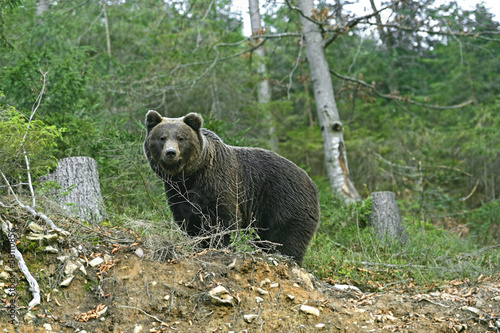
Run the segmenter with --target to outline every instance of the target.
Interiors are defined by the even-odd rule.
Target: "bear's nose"
[[[167,149],[165,152],[166,156],[169,157],[175,157],[176,153],[175,149]]]

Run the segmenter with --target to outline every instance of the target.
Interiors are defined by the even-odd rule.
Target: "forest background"
[[[351,269],[363,261],[381,261],[388,264],[425,263],[433,266],[432,276],[472,275],[498,270],[500,231],[500,98],[500,25],[482,4],[465,11],[456,2],[400,1],[383,4],[385,22],[377,22],[377,16],[362,18],[343,9],[343,1],[318,2],[316,16],[322,23],[325,51],[330,69],[339,75],[331,75],[343,129],[351,177],[363,199],[375,191],[394,191],[412,242],[403,249],[377,246],[368,228],[363,228],[367,200],[347,207],[331,193],[326,175],[323,146],[299,18],[294,2],[268,1],[261,3],[262,30],[256,38],[244,37],[241,28],[241,16],[232,12],[231,1],[28,1],[10,0],[0,4],[0,166],[12,184],[25,184],[27,175],[23,148],[29,156],[33,180],[47,173],[61,157],[89,156],[97,160],[104,199],[111,224],[137,219],[166,223],[169,219],[162,186],[149,169],[141,150],[145,133],[143,117],[152,108],[169,117],[178,117],[192,111],[204,115],[207,127],[217,132],[228,144],[271,148],[307,170],[320,188],[322,220],[304,266],[333,279],[369,279],[363,271]],[[271,89],[271,101],[258,103],[258,83],[268,79]],[[429,276],[401,269],[401,276],[416,278]],[[255,48],[265,44],[265,56],[256,55]],[[264,74],[258,68],[263,62],[267,66]],[[465,266],[463,252],[471,259]],[[25,137],[27,120],[32,122]]]

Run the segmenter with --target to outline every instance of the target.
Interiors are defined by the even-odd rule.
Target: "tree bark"
[[[408,239],[408,235],[403,225],[402,225],[395,194],[394,192],[384,191],[386,192],[376,192],[372,193],[372,211],[368,219],[371,226],[373,227],[378,238],[382,240],[399,240],[402,244],[406,243]]]
[[[104,22],[105,26],[106,42],[106,47],[108,56],[111,58],[111,51],[110,34],[109,29],[108,18],[106,8],[106,4],[103,2],[102,4],[103,8]]]
[[[334,93],[330,75],[329,68],[324,52],[321,33],[318,25],[308,19],[311,15],[313,8],[313,0],[299,0],[298,3],[301,13],[300,17],[302,29],[306,44],[305,47],[307,60],[309,65],[315,100],[322,136],[325,154],[326,171],[332,191],[337,195],[343,198],[347,202],[358,201],[360,197],[350,179],[348,168],[347,159],[343,137],[342,127],[334,97]]]
[[[265,50],[264,45],[262,45],[254,51],[257,62],[257,72],[260,78],[257,92],[258,102],[262,104],[267,104],[271,99],[271,93],[265,60]],[[259,9],[259,0],[249,0],[249,7],[252,35],[254,38],[263,33],[262,29],[260,12]],[[269,129],[269,138],[272,150],[276,151],[278,150],[275,130],[270,113],[267,109],[266,117],[270,126]]]
[[[59,188],[54,191],[54,200],[66,211],[77,218],[94,223],[100,222],[105,215],[103,200],[101,194],[97,165],[96,161],[89,157],[70,157],[59,160],[55,172],[42,178],[40,182],[45,183],[49,181],[53,181],[57,182]]]
[[[49,1],[47,0],[40,0],[36,2],[36,15],[39,16],[43,14],[43,13],[49,9]]]

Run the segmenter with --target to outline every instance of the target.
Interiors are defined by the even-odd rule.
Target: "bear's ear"
[[[151,130],[163,120],[163,118],[158,112],[153,110],[149,110],[146,115],[145,122],[148,133]]]
[[[183,120],[186,124],[192,128],[195,132],[198,132],[202,126],[203,124],[203,119],[200,114],[194,113],[190,113],[184,117]]]

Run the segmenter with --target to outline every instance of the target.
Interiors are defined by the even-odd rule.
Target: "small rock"
[[[140,325],[138,325],[134,327],[133,333],[137,333],[141,332],[142,328],[142,326]]]
[[[4,269],[6,272],[13,272],[13,269],[9,266],[5,266]]]
[[[28,226],[28,227],[32,232],[37,233],[43,233],[44,229],[39,225],[33,222],[31,222]]]
[[[309,273],[302,269],[297,267],[293,267],[295,268],[292,268],[292,274],[295,275],[296,279],[298,279],[300,283],[304,285],[309,291],[314,290],[313,280],[313,276]]]
[[[47,234],[49,235],[44,235],[43,238],[44,239],[48,241],[48,242],[52,242],[57,240],[58,239],[58,235],[56,234]]]
[[[261,288],[266,284],[270,285],[271,284],[271,280],[268,278],[265,279],[260,282],[260,286]]]
[[[164,295],[164,300],[169,301],[170,299],[170,295],[166,295],[165,297]]]
[[[214,304],[219,305],[233,305],[233,301],[234,297],[230,295],[228,290],[225,287],[221,286],[217,286],[209,291],[208,293],[211,298],[211,302]]]
[[[465,310],[466,310],[473,313],[477,315],[480,315],[481,314],[481,310],[478,309],[474,307],[468,306],[464,306],[460,309]]]
[[[244,320],[248,323],[250,323],[254,321],[258,316],[259,315],[253,314],[247,314],[249,315],[244,315]]]
[[[56,259],[62,262],[65,262],[68,258],[69,260],[69,256],[65,255],[66,256],[58,256]]]
[[[103,263],[104,261],[101,257],[97,257],[95,258],[89,262],[89,265],[93,267],[95,267]]]
[[[266,295],[270,293],[269,292],[261,288],[258,288],[256,291],[262,295]]]
[[[279,283],[275,282],[276,283],[271,283],[269,287],[270,288],[275,288],[279,287]]]
[[[374,315],[375,321],[378,322],[385,323],[387,321],[395,321],[399,318],[394,317],[390,315]]]
[[[345,291],[343,292],[350,291],[354,291],[358,293],[362,293],[362,291],[358,288],[354,286],[348,285],[334,285],[329,288],[331,288],[338,291]]]
[[[326,325],[322,323],[318,323],[320,324],[315,325],[315,328],[322,329],[326,326]]]
[[[236,257],[227,267],[231,269],[233,269],[236,265],[237,262]]]
[[[71,247],[70,249],[70,253],[71,257],[73,257],[75,259],[79,257],[79,252],[75,247]]]
[[[112,259],[112,257],[108,254],[104,254],[103,258],[104,256],[104,261],[111,261]]]
[[[144,250],[143,252],[142,247],[141,249],[140,247],[136,249],[135,254],[140,258],[142,258],[144,255]]]
[[[31,234],[27,236],[26,235],[26,239],[34,241],[39,241],[43,239],[44,237],[44,235],[42,234]]]
[[[87,275],[87,273],[85,268],[82,264],[79,269],[84,275]]]
[[[290,300],[294,300],[295,296],[291,295],[287,295],[287,296]]]
[[[256,295],[255,300],[257,303],[261,303],[265,300],[263,298],[257,296]]]
[[[10,278],[10,274],[6,272],[2,272],[1,274],[0,272],[0,278],[6,280]]]
[[[48,253],[57,254],[59,252],[57,248],[56,250],[56,248],[51,246],[48,246],[44,248],[44,251]]]
[[[76,263],[71,261],[67,261],[66,264],[65,268],[64,273],[66,276],[70,276],[73,275],[73,272],[78,269],[81,265],[80,263],[80,265]]]
[[[310,314],[317,316],[320,314],[319,309],[315,308],[311,306],[305,305],[301,305],[300,309],[299,310],[305,313]]]
[[[47,331],[52,331],[52,328],[50,324],[46,323],[47,324],[43,324],[43,328]]]
[[[221,285],[218,286],[212,289],[208,292],[210,295],[214,295],[216,296],[222,294],[226,294],[230,292],[227,289]]]
[[[35,317],[29,310],[24,317],[24,322],[25,320],[26,324],[32,324]]]
[[[60,283],[60,286],[65,287],[69,286],[69,285],[74,277],[75,276],[70,276],[70,277]]]

